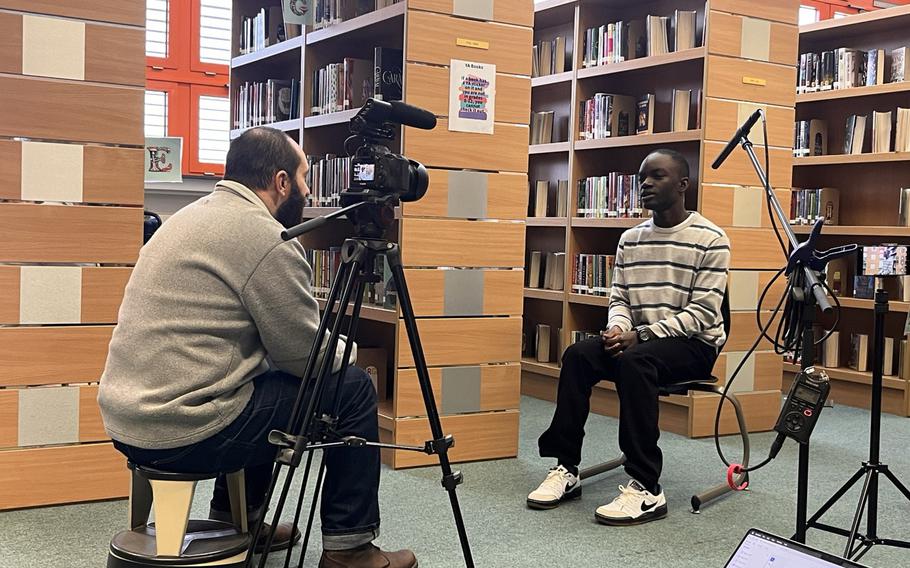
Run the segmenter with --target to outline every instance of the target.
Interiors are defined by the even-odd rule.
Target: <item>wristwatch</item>
[[[635,328],[635,331],[639,342],[643,343],[655,338],[654,334],[650,328],[644,325],[640,325]]]

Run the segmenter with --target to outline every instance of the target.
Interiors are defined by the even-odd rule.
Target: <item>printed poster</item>
[[[145,182],[182,182],[182,137],[145,137]]]
[[[450,92],[448,130],[453,131],[493,134],[494,122],[496,67],[492,64],[453,60],[450,65]]]
[[[316,0],[281,0],[284,24],[313,25]]]

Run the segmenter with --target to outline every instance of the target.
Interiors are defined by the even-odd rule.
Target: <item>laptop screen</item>
[[[813,549],[807,546],[754,529],[751,529],[727,563],[725,568],[862,568],[861,565]]]

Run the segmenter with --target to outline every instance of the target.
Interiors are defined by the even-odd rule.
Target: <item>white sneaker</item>
[[[561,465],[549,470],[546,478],[537,489],[527,496],[527,506],[534,509],[551,509],[557,507],[561,501],[579,498],[581,494],[580,479]]]
[[[604,524],[613,525],[635,525],[667,517],[667,503],[663,491],[658,495],[654,495],[648,491],[633,478],[627,487],[620,485],[620,495],[611,502],[598,508],[595,513],[597,521]]]

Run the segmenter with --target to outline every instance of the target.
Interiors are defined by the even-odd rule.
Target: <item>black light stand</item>
[[[324,224],[329,218],[346,215],[355,222],[356,236],[345,240],[341,249],[342,261],[335,277],[317,333],[318,340],[308,359],[304,377],[316,377],[307,388],[300,388],[286,431],[272,430],[268,440],[280,448],[265,503],[268,508],[283,467],[288,468],[273,517],[273,528],[280,518],[297,468],[306,454],[307,460],[294,520],[295,526],[299,521],[315,450],[346,446],[355,451],[367,447],[414,451],[437,455],[442,469],[442,484],[449,496],[466,566],[472,568],[474,564],[455,490],[462,481],[462,473],[452,470],[447,453],[454,444],[454,437],[443,433],[401,261],[398,245],[383,239],[384,230],[394,221],[394,206],[398,200],[391,197],[381,202],[361,201],[326,216],[310,220],[282,233],[286,241]],[[374,274],[375,258],[382,253],[388,260],[413,355],[433,439],[420,446],[386,444],[354,437],[343,437],[335,432],[340,388],[336,388],[332,414],[322,414],[319,409],[330,378],[333,359],[345,314],[349,314],[346,332],[348,339],[343,360],[348,361],[353,340],[356,335],[366,283],[378,281],[382,276]],[[305,535],[297,566],[302,568],[325,471],[325,457],[323,453]],[[253,549],[263,526],[261,521],[256,526],[247,558],[247,568],[252,565]],[[275,531],[269,535],[258,565],[264,568]],[[325,352],[318,373],[312,375],[319,352]],[[290,566],[292,547],[287,550],[285,568]],[[326,346],[322,348],[330,320],[331,330]]]
[[[888,307],[887,293],[879,288],[875,293],[874,316],[874,337],[872,385],[870,441],[869,460],[862,463],[860,469],[806,522],[806,528],[814,528],[847,537],[847,542],[843,556],[857,561],[875,545],[882,545],[906,548],[910,548],[910,542],[899,540],[880,538],[878,534],[878,518],[879,476],[884,475],[910,501],[910,490],[900,482],[886,464],[880,462],[881,421],[884,347],[884,322]],[[861,479],[865,480],[850,530],[846,530],[819,522],[821,517]],[[865,512],[867,515],[867,534],[860,533],[860,525]]]

